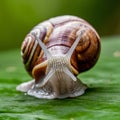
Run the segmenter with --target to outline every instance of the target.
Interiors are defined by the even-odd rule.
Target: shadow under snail
[[[85,91],[87,87],[87,85],[86,85],[80,81],[77,77],[78,74],[88,70],[94,66],[98,59],[100,54],[100,38],[96,31],[95,30],[89,23],[82,19],[75,16],[66,15],[64,16],[59,16],[45,21],[39,24],[32,29],[25,38],[25,39],[22,44],[21,51],[23,62],[27,71],[33,78],[33,80],[31,81],[20,84],[16,89],[19,91],[27,93],[28,95],[40,98],[52,99],[59,98],[76,97],[82,95]]]

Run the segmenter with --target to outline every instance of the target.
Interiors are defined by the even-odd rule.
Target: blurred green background
[[[22,42],[26,34],[36,25],[40,22],[49,18],[56,16],[68,14],[72,15],[76,15],[87,20],[90,24],[91,23],[101,36],[107,36],[120,35],[120,0],[4,0],[0,2],[0,51],[3,50],[7,50],[16,48],[20,48]]]

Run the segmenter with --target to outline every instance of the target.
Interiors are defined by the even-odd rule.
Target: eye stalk
[[[69,50],[66,55],[67,58],[68,56],[69,61],[76,47],[81,39],[83,35],[86,31],[86,28],[82,28],[84,29],[81,29],[79,34],[75,41]]]
[[[51,56],[52,56],[49,51],[48,51],[46,47],[39,38],[35,32],[30,33],[35,37],[35,41],[36,39],[38,43],[40,47],[41,47],[45,54],[48,60]]]
[[[76,81],[77,80],[73,73],[72,72],[71,68],[69,67],[71,66],[70,63],[70,59],[75,49],[83,35],[86,31],[85,30],[87,29],[83,28],[85,29],[80,30],[80,32],[77,38],[70,49],[69,50],[64,56],[54,56],[48,51],[46,47],[39,38],[36,34],[37,33],[32,32],[31,34],[35,37],[35,41],[36,39],[39,45],[42,49],[44,52],[46,56],[48,61],[48,65],[46,73],[46,77],[38,84],[37,83],[37,87],[41,87],[44,86],[53,75],[56,74],[56,75],[59,80],[59,76],[63,76],[62,75],[63,72],[69,76],[73,81]]]

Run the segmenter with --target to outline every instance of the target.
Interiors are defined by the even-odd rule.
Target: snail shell
[[[74,97],[82,95],[87,87],[87,86],[80,81],[76,76],[80,73],[88,70],[94,66],[97,61],[99,57],[100,51],[100,40],[99,36],[95,30],[89,23],[82,19],[74,16],[65,15],[67,16],[61,16],[53,18],[50,19],[39,24],[32,29],[25,38],[25,39],[22,44],[21,51],[23,62],[28,73],[33,77],[33,81],[23,83],[17,87],[17,90],[24,92],[25,92],[29,95],[34,96],[38,98],[45,98],[50,99],[59,98]]]

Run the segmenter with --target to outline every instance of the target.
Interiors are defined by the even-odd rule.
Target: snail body
[[[29,95],[39,98],[43,98],[52,99],[57,98],[76,97],[82,95],[85,91],[87,87],[85,84],[84,84],[76,77],[78,74],[88,70],[93,67],[96,63],[99,57],[100,53],[100,40],[99,36],[93,27],[83,19],[73,16],[65,15],[67,16],[61,16],[53,18],[50,19],[39,24],[32,29],[25,38],[25,39],[22,44],[21,51],[23,62],[27,71],[33,78],[33,80],[28,82],[23,83],[18,86],[17,85],[17,90],[24,92],[25,92]]]

